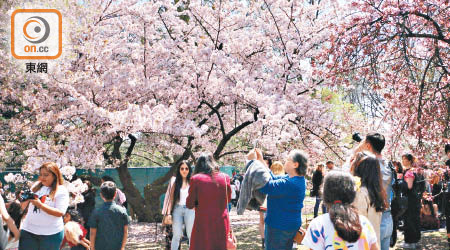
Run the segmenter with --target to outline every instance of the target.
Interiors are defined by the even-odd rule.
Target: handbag
[[[295,243],[300,244],[303,240],[306,234],[306,230],[301,226],[300,227],[296,233],[296,234],[293,239]],[[309,221],[307,217],[305,223],[305,228],[308,228],[309,224],[311,220],[311,218]]]
[[[302,244],[301,243],[303,240],[306,234],[306,230],[301,227],[300,227],[296,233],[296,235],[294,237],[294,242],[298,244]]]
[[[170,214],[165,214],[163,217],[162,224],[165,225],[172,225],[172,215]],[[172,191],[173,185],[170,184],[170,180],[169,183],[170,188],[169,192],[169,196],[170,195]],[[170,202],[170,199],[168,199],[167,198],[166,203],[164,206],[168,207],[166,206],[168,205],[167,203]]]
[[[236,250],[237,248],[237,240],[234,234],[232,229],[230,228],[229,234],[227,236],[227,250]]]
[[[231,223],[230,218],[228,215],[229,225],[229,232],[227,236],[226,243],[227,250],[236,250],[237,248],[237,240],[235,236],[231,227]],[[229,202],[228,200],[228,196],[227,193],[228,193],[227,189],[226,176],[225,179],[225,184],[226,190],[225,194],[227,203],[226,204],[227,207]]]
[[[172,223],[172,216],[170,215],[164,215],[163,220],[163,224],[166,225],[171,225]]]

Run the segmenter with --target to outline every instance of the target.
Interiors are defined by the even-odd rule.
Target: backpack
[[[408,207],[408,200],[407,196],[405,192],[405,188],[406,182],[402,179],[398,179],[394,168],[392,163],[390,162],[389,161],[388,165],[392,172],[394,181],[392,186],[392,190],[393,196],[391,203],[391,213],[394,220],[398,220],[406,211]]]
[[[415,178],[414,183],[416,187],[417,187],[415,191],[421,196],[426,190],[426,183],[425,177],[421,174],[415,174]]]

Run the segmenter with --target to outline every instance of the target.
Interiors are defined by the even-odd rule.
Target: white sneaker
[[[415,249],[417,248],[417,243],[403,243],[400,247],[402,248]]]
[[[413,248],[413,244],[411,243],[404,243],[399,247],[403,248],[407,248],[409,249]]]

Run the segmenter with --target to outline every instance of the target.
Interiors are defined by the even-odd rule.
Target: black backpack
[[[390,162],[389,161],[388,165],[391,170],[393,174],[393,178],[394,182],[392,186],[393,193],[393,197],[391,203],[391,213],[394,220],[398,220],[406,211],[408,207],[408,200],[407,196],[405,192],[405,186],[406,184],[403,179],[398,179],[394,168],[392,163]]]

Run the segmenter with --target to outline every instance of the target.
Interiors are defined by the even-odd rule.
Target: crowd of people
[[[392,247],[396,243],[398,230],[403,232],[405,242],[402,247],[407,248],[416,248],[421,238],[421,231],[428,230],[435,230],[447,226],[446,217],[449,208],[447,184],[450,180],[450,145],[445,145],[445,152],[449,159],[444,164],[431,166],[422,162],[418,162],[412,154],[405,154],[401,157],[401,161],[384,162],[390,168],[392,173],[391,188],[382,190],[380,184],[387,175],[383,176],[382,172],[383,168],[383,161],[379,161],[379,167],[376,163],[376,159],[382,159],[376,150],[368,148],[376,156],[366,158],[367,152],[357,149],[356,159],[350,169],[350,173],[360,178],[361,187],[357,194],[353,205],[360,213],[368,218],[376,229],[380,226],[380,211],[386,211],[391,209],[389,205],[395,196],[399,197],[394,201],[395,211],[391,210],[393,219],[392,232],[389,242]],[[314,210],[314,218],[318,216],[318,212],[322,196],[323,179],[326,174],[323,169],[323,164],[319,164],[312,175],[312,185],[311,196],[316,197],[316,202]],[[367,141],[373,140],[376,146],[376,142],[369,134]],[[384,249],[379,242],[383,250],[388,248],[386,240]],[[327,206],[322,206],[324,214]],[[381,179],[373,177],[378,175]],[[380,238],[378,230],[376,235]]]
[[[341,166],[337,166],[331,161],[317,165],[313,172],[308,165],[308,154],[296,149],[289,152],[283,161],[273,161],[271,157],[264,156],[260,149],[253,149],[247,155],[244,175],[235,175],[231,178],[220,171],[212,155],[205,153],[198,158],[194,168],[187,162],[181,161],[169,182],[162,210],[163,220],[166,230],[166,249],[178,250],[184,238],[192,249],[218,250],[235,249],[237,240],[232,230],[229,213],[232,207],[236,207],[237,214],[242,215],[247,210],[258,210],[260,215],[259,228],[263,248],[268,250],[277,249],[291,250],[295,241],[313,249],[325,249],[329,247],[341,249],[388,249],[396,244],[398,230],[404,233],[404,248],[416,248],[423,230],[435,230],[446,226],[449,234],[450,216],[450,145],[445,145],[445,153],[448,160],[443,165],[430,165],[417,161],[412,154],[404,154],[400,161],[390,161],[381,155],[386,143],[382,134],[370,133],[361,140],[347,161]],[[89,180],[83,181],[89,188],[83,193],[84,202],[74,207],[69,206],[70,194],[64,185],[64,180],[56,163],[48,162],[39,167],[39,179],[29,190],[18,193],[16,200],[5,202],[0,196],[0,211],[2,220],[5,225],[0,232],[1,249],[21,250],[36,249],[98,249],[113,250],[125,249],[130,221],[126,208],[126,196],[116,186],[112,177],[104,176],[100,188],[100,196],[105,202],[95,210],[96,192]],[[307,192],[315,198],[314,219],[306,224],[302,220],[302,211]]]
[[[190,209],[195,221],[192,226],[184,216],[184,224],[172,222],[175,232],[170,249],[178,249],[181,236],[180,229],[185,226],[191,249],[233,249],[226,246],[232,239],[227,206],[230,202],[237,207],[238,216],[248,210],[258,210],[260,214],[260,222],[259,227],[263,249],[292,249],[295,241],[300,233],[302,240],[298,242],[312,249],[326,249],[330,247],[341,249],[388,249],[396,244],[398,230],[404,233],[404,244],[400,247],[415,249],[420,240],[422,231],[437,229],[450,225],[447,184],[450,180],[450,145],[445,145],[445,152],[449,160],[444,165],[432,166],[418,162],[412,154],[404,154],[400,161],[392,161],[385,158],[382,154],[385,144],[384,136],[378,133],[369,133],[361,140],[347,161],[341,166],[337,166],[331,161],[319,165],[312,172],[308,166],[308,157],[303,151],[291,150],[283,163],[264,156],[260,149],[251,150],[247,156],[244,176],[236,175],[230,180],[214,170],[214,160],[209,155],[212,170],[204,171],[197,165],[192,176],[189,168],[189,178],[183,177],[180,167],[171,183],[175,183],[177,178],[183,178],[187,185],[178,185],[178,189],[190,188],[186,197],[186,209]],[[302,209],[308,188],[310,196],[315,198],[314,219],[302,227]],[[169,185],[165,203],[183,205],[184,201],[170,197],[173,185]],[[168,206],[164,206],[163,215],[181,216],[176,221],[183,221],[183,217]],[[212,218],[221,220],[212,224]],[[193,235],[204,235],[198,239]],[[307,185],[309,179],[312,185]],[[321,207],[322,214],[318,215]]]
[[[47,162],[40,167],[38,180],[30,186],[30,190],[26,187],[16,192],[15,199],[5,201],[6,196],[0,196],[0,212],[2,216],[2,220],[6,227],[1,227],[0,234],[0,249],[15,250],[22,250],[95,249],[114,250],[125,249],[127,238],[128,225],[130,221],[125,206],[126,197],[116,186],[112,178],[108,176],[102,177],[102,183],[100,187],[100,196],[105,202],[100,208],[95,209],[96,192],[89,180],[84,181],[88,188],[83,194],[84,202],[79,204],[75,207],[69,206],[71,194],[64,185],[65,181],[57,164],[53,162]]]

